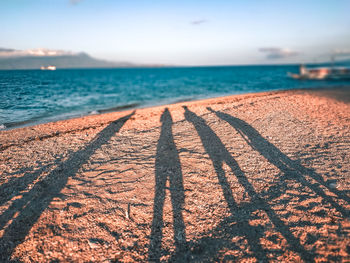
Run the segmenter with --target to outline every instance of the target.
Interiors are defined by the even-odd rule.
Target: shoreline
[[[168,102],[150,103],[143,104],[137,103],[133,103],[117,106],[106,108],[104,109],[94,110],[81,114],[74,115],[70,117],[64,118],[59,118],[58,116],[56,120],[52,115],[52,120],[29,120],[16,123],[11,123],[11,125],[6,127],[5,123],[3,128],[0,127],[0,132],[5,131],[9,131],[24,128],[32,127],[45,124],[71,120],[76,119],[83,118],[91,116],[99,115],[107,113],[118,112],[133,110],[147,109],[155,107],[159,107],[187,102],[194,102],[215,99],[219,99],[229,97],[247,95],[256,95],[260,94],[290,91],[315,90],[313,91],[321,90],[330,90],[329,95],[332,96],[332,90],[341,90],[350,88],[350,86],[343,86],[335,86],[334,88],[324,87],[309,88],[293,89],[284,89],[258,92],[240,93],[228,95],[224,95],[216,97],[190,98],[180,98],[173,101],[167,99]],[[342,99],[340,96],[338,99]]]
[[[338,86],[335,86],[332,88],[326,86],[324,87],[301,88],[297,89],[283,89],[271,90],[256,92],[241,92],[233,94],[225,94],[214,96],[215,97],[209,96],[185,97],[172,100],[173,99],[165,99],[161,101],[157,102],[156,101],[143,103],[135,102],[130,102],[132,103],[117,106],[113,106],[106,108],[96,110],[92,109],[89,111],[82,113],[66,113],[62,115],[54,116],[48,116],[44,118],[38,118],[19,122],[5,123],[0,126],[0,131],[8,131],[22,128],[31,127],[44,124],[74,119],[87,117],[91,115],[97,115],[101,114],[127,110],[136,110],[162,106],[171,105],[184,102],[192,102],[205,100],[212,99],[219,99],[225,97],[238,96],[242,95],[266,93],[273,92],[277,92],[305,90],[324,90],[328,89],[332,90],[337,89],[346,89],[350,86],[346,85],[342,85]]]
[[[175,103],[139,108],[134,108],[118,111],[103,110],[106,112],[95,114],[91,114],[83,116],[49,122],[36,124],[34,125],[4,130],[0,130],[0,151],[14,145],[16,145],[34,140],[40,140],[56,136],[62,134],[82,131],[93,128],[97,128],[107,124],[124,114],[128,114],[134,111],[140,112],[145,111],[159,110],[160,108],[171,107],[180,107],[186,104],[186,105],[190,106],[192,105],[221,104],[229,102],[237,102],[241,100],[278,95],[282,95],[315,93],[319,95],[334,99],[348,104],[350,100],[349,94],[350,86],[344,86],[330,89],[326,88],[298,89],[259,92],[255,93],[247,93],[218,97],[204,99],[185,101],[180,101]],[[14,136],[10,135],[17,134]]]
[[[87,129],[100,127],[109,123],[116,118],[124,114],[128,114],[134,111],[152,111],[152,109],[157,109],[166,107],[179,106],[186,104],[190,105],[203,104],[221,104],[227,100],[238,101],[248,98],[263,97],[281,93],[282,94],[290,92],[298,92],[310,90],[310,91],[315,89],[292,89],[294,90],[289,90],[267,91],[263,92],[238,94],[204,99],[185,101],[181,101],[173,103],[146,107],[142,108],[134,108],[118,111],[113,111],[105,110],[106,112],[75,117],[55,121],[36,124],[22,127],[0,130],[0,150],[5,149],[15,144],[11,143],[6,143],[3,138],[15,133],[19,139],[20,143],[27,142],[34,140],[40,140],[67,133],[83,131]]]

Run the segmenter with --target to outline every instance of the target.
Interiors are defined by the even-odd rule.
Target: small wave
[[[0,130],[5,130],[7,128],[4,124],[0,124]]]
[[[10,129],[23,127],[32,125],[37,124],[40,119],[39,117],[38,117],[27,120],[21,121],[8,122],[2,125],[6,126],[5,127],[5,129]]]
[[[101,113],[97,110],[93,110],[95,111],[92,111],[88,114],[92,115],[95,115]]]
[[[98,111],[101,113],[105,113],[110,112],[119,111],[132,108],[135,108],[141,105],[138,103],[131,103],[133,104],[128,104],[119,106],[106,109],[102,109]]]
[[[177,100],[175,100],[175,103],[179,103],[191,101],[195,100],[196,99],[192,97],[189,97],[185,98],[181,98]]]

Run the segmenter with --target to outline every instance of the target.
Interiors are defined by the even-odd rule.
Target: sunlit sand
[[[308,262],[349,261],[350,158],[349,131],[350,119],[349,88],[331,90],[301,90],[241,95],[97,115],[0,132],[0,261],[15,260],[26,262],[74,261],[78,262],[187,261],[231,261],[260,262],[273,261]]]

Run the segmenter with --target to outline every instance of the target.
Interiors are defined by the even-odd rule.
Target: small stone
[[[330,182],[329,187],[334,189],[337,188],[337,184],[335,183],[331,183]]]
[[[88,240],[88,243],[91,249],[95,249],[99,247],[99,243],[97,241],[93,240],[89,239],[91,240]]]

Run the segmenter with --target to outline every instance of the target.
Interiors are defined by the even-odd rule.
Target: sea
[[[278,90],[313,88],[327,88],[335,86],[349,85],[349,82],[339,81],[326,81],[294,80],[287,76],[287,72],[298,73],[298,65],[275,66],[232,66],[198,67],[141,68],[99,69],[58,69],[54,71],[30,70],[0,70],[0,129],[4,130],[82,116],[107,112],[141,108],[180,102],[238,94]]]

